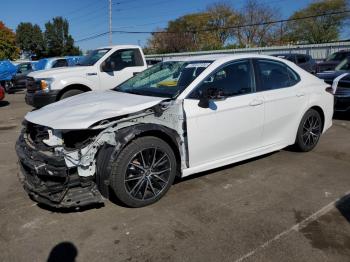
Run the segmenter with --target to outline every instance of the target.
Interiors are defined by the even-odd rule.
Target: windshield
[[[344,70],[349,71],[350,69],[350,58],[347,58],[343,60],[335,69],[336,71],[340,71]]]
[[[93,65],[102,57],[109,51],[111,50],[107,48],[105,49],[98,49],[91,51],[85,56],[83,57],[79,63],[76,64],[78,65],[85,66],[89,66]]]
[[[346,57],[350,55],[350,53],[346,52],[337,52],[332,54],[325,60],[328,61],[341,61],[345,59]]]
[[[174,98],[177,96],[195,79],[209,66],[212,61],[193,61],[189,62],[181,61],[169,61],[165,62],[159,63],[144,71],[115,88],[116,91],[136,94],[150,96]]]

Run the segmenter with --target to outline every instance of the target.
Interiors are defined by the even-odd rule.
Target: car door
[[[115,87],[130,78],[135,74],[144,70],[144,62],[140,50],[136,48],[130,49],[121,49],[116,51],[103,62],[102,64],[107,62],[113,66],[112,70],[108,72],[103,71],[101,66],[100,80],[100,84],[101,88],[106,89],[110,89]]]
[[[254,59],[257,82],[257,90],[263,97],[265,105],[263,140],[263,146],[269,146],[279,144],[291,143],[295,140],[296,130],[299,124],[301,115],[307,105],[308,99],[308,95],[298,74],[288,66],[282,62],[265,59]]]
[[[204,165],[214,161],[221,161],[250,151],[261,147],[261,138],[263,125],[264,107],[263,101],[255,91],[255,83],[254,72],[251,60],[247,59],[238,61],[232,62],[220,68],[205,80],[184,100],[184,107],[186,118],[189,161],[190,167]],[[200,93],[206,90],[211,90],[214,88],[221,92],[220,99],[212,99],[209,103],[209,108],[203,108],[198,105],[199,101]]]

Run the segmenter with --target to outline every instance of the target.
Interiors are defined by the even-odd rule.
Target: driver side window
[[[252,67],[250,60],[242,60],[240,61],[234,62],[221,68],[202,82],[190,95],[191,96],[188,97],[198,99],[200,95],[203,90],[207,90],[209,94],[213,92],[219,94],[224,97],[229,97],[252,93],[254,90],[254,79]]]
[[[110,57],[106,59],[106,61],[111,63],[112,65],[113,71],[119,71],[127,67],[143,66],[144,65],[141,53],[138,49],[121,49],[123,50],[118,50],[111,55]]]

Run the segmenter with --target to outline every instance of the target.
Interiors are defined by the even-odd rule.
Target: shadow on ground
[[[10,105],[11,104],[7,101],[0,101],[0,108],[3,107]]]
[[[76,247],[73,243],[69,242],[62,242],[58,244],[50,251],[50,253],[47,262],[72,262],[76,261],[76,258],[78,254],[78,251]]]
[[[336,207],[338,210],[349,223],[350,223],[350,193],[342,198],[336,203]]]

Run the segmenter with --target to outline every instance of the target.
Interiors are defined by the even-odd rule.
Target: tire
[[[65,92],[61,95],[60,100],[76,95],[83,93],[84,91],[76,89],[71,89],[73,90],[69,90]]]
[[[10,81],[5,81],[4,86],[5,92],[9,94],[13,93],[13,90],[11,90],[13,87],[13,83]]]
[[[143,207],[154,203],[164,196],[173,183],[176,173],[176,159],[173,151],[167,143],[159,138],[149,136],[145,137],[137,138],[125,147],[118,156],[116,160],[112,165],[111,169],[110,184],[117,198],[124,204],[130,207]]]
[[[322,120],[320,115],[317,111],[313,109],[309,109],[305,114],[300,122],[296,138],[295,146],[298,151],[305,152],[311,151],[317,144],[322,133],[322,129],[323,125]]]

